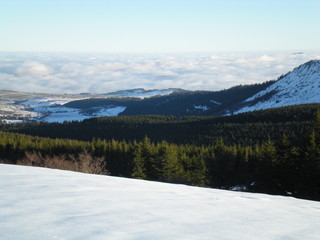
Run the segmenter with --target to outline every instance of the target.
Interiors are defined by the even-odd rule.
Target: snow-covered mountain
[[[8,240],[22,239],[27,240],[60,239],[85,239],[96,240],[100,239],[117,240],[145,239],[172,240],[184,239],[193,240],[210,240],[214,239],[225,240],[235,239],[240,240],[257,239],[262,240],[285,239],[298,240],[305,239],[312,240],[319,239],[320,233],[320,202],[303,200],[288,197],[228,191],[130,179],[98,175],[94,175],[42,168],[0,164],[0,238]]]
[[[276,82],[264,90],[260,92],[245,100],[243,103],[248,105],[235,112],[237,113],[272,108],[301,104],[310,103],[320,103],[320,60],[313,60],[299,66],[292,71],[282,77]]]

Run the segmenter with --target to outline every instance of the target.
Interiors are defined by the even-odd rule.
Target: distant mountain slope
[[[245,101],[242,103],[248,105],[236,111],[236,113],[279,107],[293,105],[309,103],[320,103],[320,60],[313,60],[301,65],[281,78],[276,82],[262,91],[245,100]]]
[[[163,115],[186,116],[199,115],[197,116],[223,115],[232,114],[233,107],[251,96],[269,87],[275,81],[270,81],[261,84],[243,85],[236,86],[229,89],[218,91],[176,91],[168,95],[150,97],[141,99],[135,98],[119,98],[119,97],[95,99],[86,99],[70,102],[64,105],[65,107],[81,109],[84,112],[89,112],[93,109],[102,107],[105,108],[119,106],[127,107],[118,115]]]

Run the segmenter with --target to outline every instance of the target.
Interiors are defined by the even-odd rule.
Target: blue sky
[[[19,0],[0,0],[0,28],[1,34],[0,51],[57,52],[92,52],[153,53],[250,51],[295,51],[320,50],[320,0],[314,0]]]

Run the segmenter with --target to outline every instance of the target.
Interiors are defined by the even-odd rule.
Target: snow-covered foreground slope
[[[202,239],[231,239],[244,240],[257,239],[261,240],[284,239],[319,239],[320,233],[320,202],[316,202],[284,197],[226,191],[144,181],[104,176],[93,175],[49,169],[0,164],[0,239],[22,239],[26,240],[61,239],[106,239],[110,240],[133,239],[140,240],[163,239]]]
[[[272,85],[264,90],[245,100],[246,103],[254,102],[253,105],[242,108],[238,111],[236,113],[273,108],[286,106],[299,104],[312,103],[320,103],[320,60],[313,60],[301,65]]]

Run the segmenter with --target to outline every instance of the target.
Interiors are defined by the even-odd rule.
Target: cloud
[[[269,80],[275,79],[282,74],[287,72],[307,61],[320,58],[320,52],[298,54],[275,52],[256,53],[226,53],[185,55],[181,54],[171,55],[140,55],[74,54],[4,54],[0,54],[0,89],[35,92],[62,93],[77,93],[84,92],[103,93],[118,90],[142,87],[147,89],[162,88],[180,88],[192,90],[219,90],[242,84],[260,83]]]
[[[18,75],[23,76],[27,75],[28,76],[44,76],[48,75],[52,73],[52,69],[41,63],[34,61],[30,62],[26,62],[24,63],[15,70],[15,73]]]
[[[272,57],[268,55],[262,55],[258,60],[262,62],[273,62],[277,59],[274,57]]]

